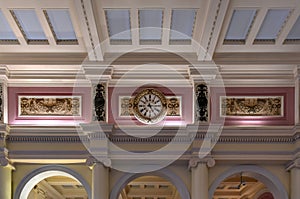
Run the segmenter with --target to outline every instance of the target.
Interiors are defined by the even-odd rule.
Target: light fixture
[[[237,189],[240,189],[241,187],[246,185],[246,183],[247,182],[243,181],[242,171],[240,174],[240,183],[237,187]]]

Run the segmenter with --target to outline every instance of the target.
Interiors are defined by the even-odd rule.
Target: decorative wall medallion
[[[203,122],[209,121],[208,120],[208,87],[204,84],[199,84],[195,86],[196,104],[197,109],[196,112],[197,120]]]
[[[220,113],[222,117],[233,116],[263,116],[274,117],[283,116],[284,111],[283,108],[283,96],[228,96],[220,96],[220,109],[221,109]]]
[[[181,101],[181,96],[165,96],[165,97],[167,101],[167,116],[181,116],[181,106],[182,108]],[[134,97],[128,96],[120,96],[119,99],[119,114],[121,117],[128,116],[134,116],[133,109],[133,101]]]
[[[21,116],[81,116],[81,96],[18,96],[18,115]]]
[[[133,102],[133,112],[135,117],[141,122],[147,124],[154,124],[159,122],[166,116],[167,110],[167,101],[164,95],[159,91],[155,89],[147,89],[143,90],[134,97]]]

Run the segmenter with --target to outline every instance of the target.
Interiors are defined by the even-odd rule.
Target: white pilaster
[[[110,160],[108,159],[97,159],[94,157],[88,157],[86,161],[86,165],[90,168],[92,169],[92,199],[108,199],[109,197],[109,172]]]
[[[0,166],[0,198],[3,199],[11,199],[12,195],[11,190],[12,189],[11,184],[12,180],[11,177],[12,169],[8,167],[6,167]]]
[[[211,167],[215,165],[215,162],[213,158],[197,159],[199,158],[192,158],[189,163],[189,167],[191,168],[191,195],[191,199],[208,199],[209,191],[208,179],[209,179],[208,167]]]
[[[99,162],[96,162],[93,167],[92,174],[92,199],[108,199],[109,197],[109,169]]]

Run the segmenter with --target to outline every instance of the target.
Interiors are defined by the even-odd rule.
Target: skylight
[[[47,39],[41,26],[34,9],[23,9],[21,10],[17,9],[12,11],[11,11],[23,35],[26,40],[27,40],[28,44],[35,44],[48,43]]]
[[[76,36],[68,10],[66,9],[48,9],[44,11],[45,14],[52,31],[53,34],[56,40],[57,44],[77,44],[77,40]]]
[[[152,44],[159,44],[161,43],[162,33],[163,11],[162,9],[152,9],[150,10],[139,10],[139,16],[140,36],[140,43],[143,44],[149,43]]]
[[[196,13],[196,9],[176,9],[172,10],[171,30],[170,37],[170,44],[177,44],[175,43],[181,44],[185,44],[183,43],[189,44],[191,41],[193,35],[193,31]],[[184,43],[181,42],[183,41]]]
[[[130,11],[127,9],[110,9],[105,11],[106,12],[106,16],[108,28],[110,39],[111,44],[131,44],[131,34],[130,15]]]
[[[298,42],[300,41],[300,15],[290,31],[285,41],[285,43],[289,43]]]
[[[264,20],[256,37],[255,42],[256,43],[262,43],[260,42],[267,43],[274,43],[286,20],[290,12],[290,10],[288,9],[271,9],[269,10],[268,10],[267,14]]]
[[[0,43],[11,44],[18,44],[18,41],[14,33],[8,23],[6,19],[1,10],[0,11]]]
[[[256,14],[256,10],[254,9],[242,9],[238,10],[234,10],[231,19],[225,38],[224,44],[244,44],[247,37]]]

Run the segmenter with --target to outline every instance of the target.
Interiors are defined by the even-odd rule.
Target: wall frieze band
[[[51,136],[53,135],[41,136],[11,135],[7,135],[7,142],[11,143],[20,142],[37,142],[35,143],[43,142],[50,143],[54,142],[65,143],[74,143],[87,142],[93,139],[108,139],[114,143],[132,143],[139,144],[139,143],[143,144],[147,143],[151,144],[156,143],[181,142],[191,142],[193,138],[189,136],[155,136],[147,138],[143,138],[127,136],[121,136],[109,135],[109,139],[107,134],[99,134],[95,134],[86,136],[87,135],[81,136]],[[218,139],[218,143],[271,143],[269,144],[276,143],[294,143],[300,139],[300,135],[298,134],[292,136],[222,136]],[[204,133],[198,133],[195,138],[195,140],[202,140],[206,137]]]

